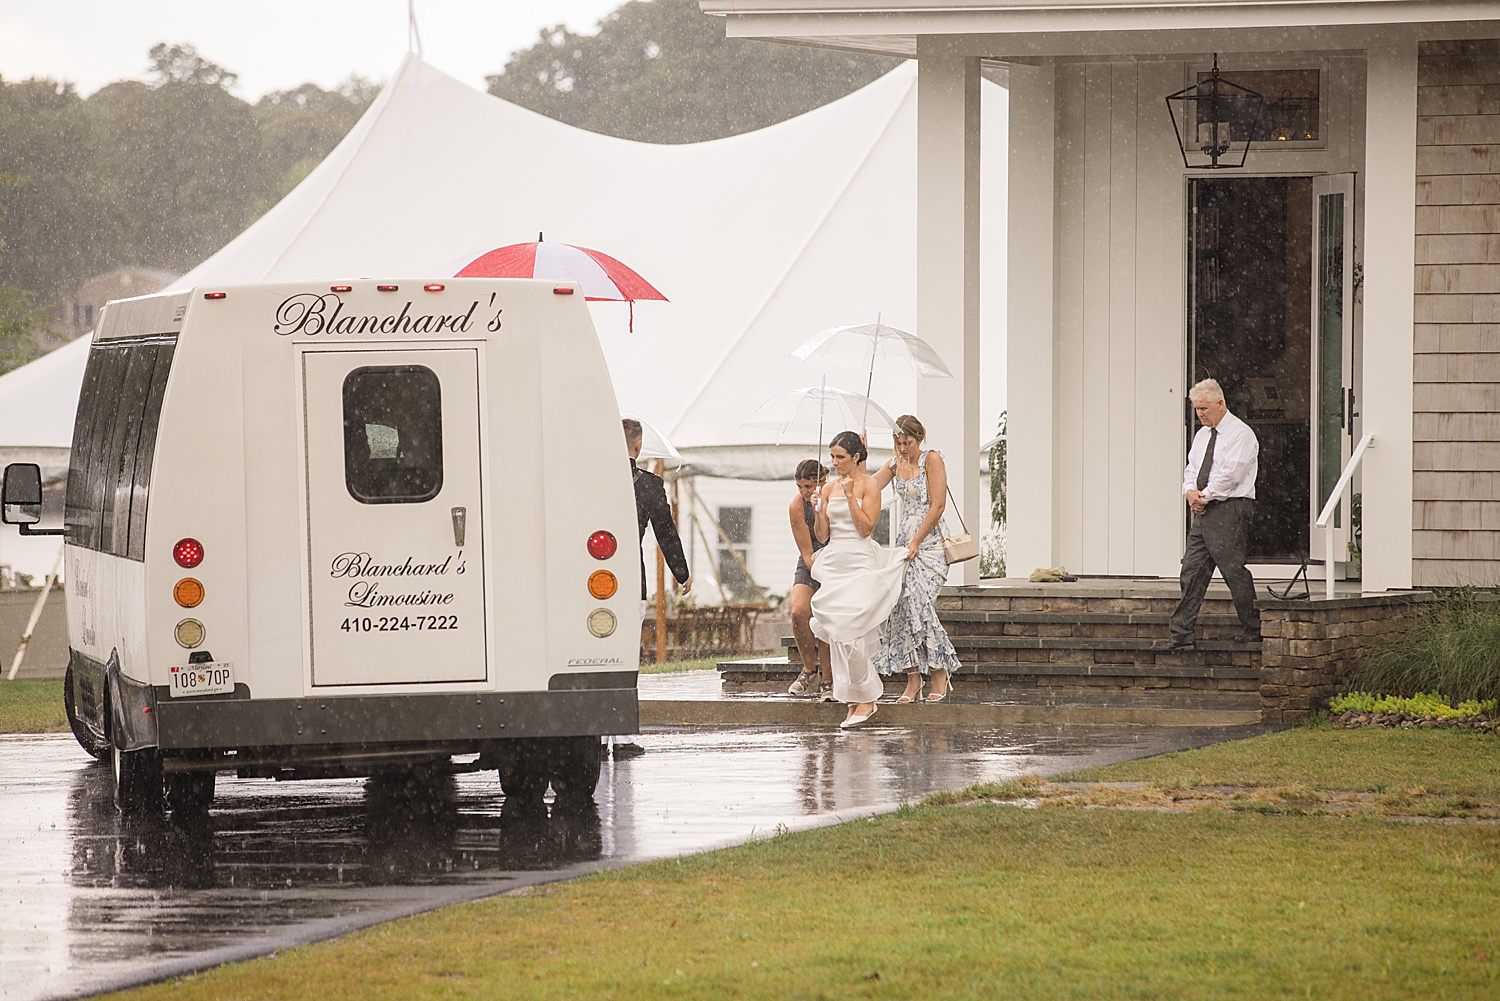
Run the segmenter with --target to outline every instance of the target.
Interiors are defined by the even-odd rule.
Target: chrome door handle
[[[455,546],[461,548],[465,545],[466,521],[466,507],[453,507],[451,511]]]

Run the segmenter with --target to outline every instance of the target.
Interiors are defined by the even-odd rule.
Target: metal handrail
[[[1374,445],[1375,437],[1373,433],[1366,433],[1358,443],[1315,523],[1317,528],[1326,528],[1325,543],[1325,560],[1326,598],[1331,601],[1334,597],[1335,529],[1329,522],[1366,450]]]

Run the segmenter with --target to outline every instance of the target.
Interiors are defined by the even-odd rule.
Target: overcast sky
[[[149,50],[156,42],[191,43],[202,56],[240,75],[236,95],[252,101],[268,91],[289,89],[309,80],[327,89],[355,72],[376,81],[388,79],[407,50],[407,1],[401,0],[0,0],[0,76],[11,81],[42,75],[70,81],[85,95],[115,80],[145,76]],[[500,71],[511,51],[531,45],[541,28],[561,23],[575,30],[587,30],[624,0],[416,0],[417,17],[426,61],[483,90],[485,75]]]

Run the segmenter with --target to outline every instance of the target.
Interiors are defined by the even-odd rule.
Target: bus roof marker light
[[[377,290],[385,292],[391,292],[399,290],[399,286],[394,284],[386,285],[376,285]]]
[[[605,560],[611,558],[617,550],[618,545],[616,537],[610,532],[605,530],[600,530],[591,534],[587,542],[587,548],[590,555],[597,560]]]
[[[438,283],[432,283],[424,285],[424,290],[430,292],[440,292],[445,289],[445,285]]]
[[[186,569],[192,569],[199,565],[203,560],[205,553],[203,545],[197,540],[192,538],[182,538],[173,548],[173,557],[178,565]]]
[[[352,291],[352,285],[334,285],[330,287],[330,291],[337,293],[346,293]]]
[[[556,295],[573,295],[575,290],[571,288],[561,287],[555,287],[552,292]]]
[[[208,292],[204,294],[204,298],[208,300],[219,300],[227,298],[227,293],[223,292]]]

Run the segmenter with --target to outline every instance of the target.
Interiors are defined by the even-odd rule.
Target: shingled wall
[[[1500,585],[1500,348],[1500,39],[1420,43],[1418,60],[1418,114],[1414,395],[1413,582],[1415,586]]]

